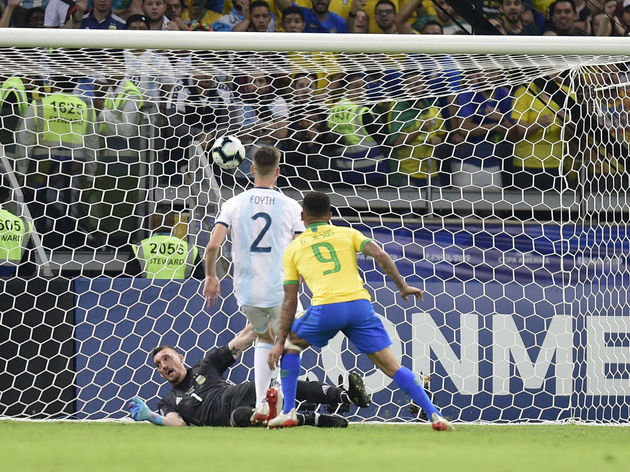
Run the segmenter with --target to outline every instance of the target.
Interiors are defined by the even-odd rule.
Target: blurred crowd
[[[347,33],[455,34],[486,33],[520,35],[564,35],[625,36],[630,28],[630,0],[457,0],[448,2],[444,0],[303,0],[296,2],[289,0],[33,0],[1,0],[0,5],[0,26],[39,28],[139,29],[189,31],[227,31]],[[494,28],[489,30],[466,20],[471,17],[465,12],[473,9],[476,16],[488,21]],[[287,8],[294,17],[290,20],[283,18]],[[130,16],[138,20],[129,24]]]
[[[230,76],[208,70],[210,52],[135,50],[90,51],[78,60],[110,67],[110,74],[85,73],[70,77],[53,74],[22,77],[3,70],[0,79],[0,141],[12,162],[38,231],[48,236],[46,246],[69,245],[63,228],[73,228],[80,246],[100,234],[100,240],[117,239],[126,243],[136,231],[140,204],[146,200],[147,176],[158,176],[161,184],[177,186],[188,181],[192,155],[208,149],[220,135],[235,134],[246,146],[248,157],[234,173],[214,167],[218,184],[247,186],[252,154],[260,146],[273,145],[285,151],[279,185],[302,189],[325,186],[427,186],[486,189],[550,190],[610,188],[629,184],[623,162],[628,153],[628,64],[597,66],[577,76],[564,73],[506,81],[501,68],[471,71],[457,67],[452,56],[436,54],[429,65],[423,55],[378,56],[379,67],[362,64],[358,73],[341,73],[340,56],[329,53],[250,53],[248,73]],[[546,35],[625,35],[630,22],[630,0],[575,3],[571,0],[524,2],[520,0],[484,1],[476,10],[481,15],[459,14],[454,5],[464,9],[472,4],[463,0],[409,1],[403,4],[388,0],[313,0],[308,6],[285,0],[234,0],[234,4],[217,0],[82,0],[6,1],[0,24],[12,27],[40,27],[202,31],[257,31],[430,34],[469,34],[481,31],[497,34]],[[68,60],[67,51],[41,51],[41,63]],[[233,51],[230,62],[236,64],[241,56]],[[256,70],[257,60],[267,65]]]

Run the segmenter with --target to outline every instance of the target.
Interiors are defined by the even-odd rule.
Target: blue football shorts
[[[381,350],[391,345],[391,340],[381,321],[376,315],[370,301],[363,299],[352,301],[311,306],[298,318],[294,320],[291,329],[298,337],[307,341],[313,346],[322,347],[340,331],[354,344],[359,352],[370,354]]]

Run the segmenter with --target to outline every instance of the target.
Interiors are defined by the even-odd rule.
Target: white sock
[[[256,394],[256,407],[259,407],[266,399],[266,393],[271,384],[271,379],[277,376],[277,369],[270,370],[267,362],[268,356],[273,347],[271,344],[263,342],[257,341],[254,353],[254,370]]]

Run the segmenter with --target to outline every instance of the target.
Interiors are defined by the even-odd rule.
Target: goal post
[[[202,34],[191,35],[187,32],[165,31],[83,30],[79,42],[75,31],[59,29],[55,30],[21,29],[29,34],[16,35],[15,30],[3,29],[0,33],[0,40],[5,47],[26,48],[38,47],[71,48],[140,48],[149,46],[156,49],[247,51],[328,51],[350,53],[377,53],[476,54],[512,54],[576,56],[613,56],[622,57],[627,55],[627,40],[620,37],[597,37],[529,36],[524,38],[517,36],[502,36],[500,41],[496,41],[496,36],[488,35],[419,35],[415,36],[371,34],[357,35],[337,35],[314,33],[297,37],[291,33],[277,33],[267,35],[245,32],[213,32],[212,42]]]
[[[148,353],[160,343],[178,346],[191,366],[213,347],[227,343],[246,323],[232,295],[230,243],[222,249],[222,296],[218,306],[205,307],[198,263],[186,258],[183,278],[143,278],[133,247],[155,232],[171,233],[198,251],[200,261],[220,204],[252,183],[249,166],[256,147],[273,144],[284,152],[278,189],[300,201],[308,190],[321,190],[331,195],[335,224],[356,227],[384,246],[408,281],[425,290],[423,303],[405,303],[372,260],[359,256],[359,265],[397,357],[423,379],[435,404],[454,421],[522,422],[573,421],[618,423],[627,421],[630,398],[628,335],[630,328],[628,281],[628,187],[630,58],[628,38],[313,34],[0,29],[0,160],[4,186],[11,190],[1,207],[33,227],[22,260],[2,260],[0,324],[1,384],[0,417],[111,419],[127,417],[124,406],[135,394],[147,400],[152,410],[168,388],[152,368]],[[353,370],[363,374],[374,405],[349,413],[352,421],[418,421],[419,410],[340,335],[325,348],[303,352],[303,375],[338,385]],[[216,138],[228,134],[239,136],[248,150],[244,163],[233,172],[218,168],[207,151]],[[234,383],[253,378],[251,349],[227,375]],[[3,223],[0,233],[3,242],[22,237]],[[169,225],[152,223],[156,214]]]

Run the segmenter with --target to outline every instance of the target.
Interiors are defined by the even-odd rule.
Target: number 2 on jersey
[[[326,242],[316,243],[311,246],[315,256],[317,260],[323,263],[333,263],[334,265],[332,269],[325,270],[322,274],[327,275],[333,273],[341,271],[341,264],[339,259],[334,248],[330,243]],[[321,250],[324,248],[328,251],[328,255],[323,254]]]
[[[265,224],[256,238],[255,238],[250,247],[250,252],[267,253],[271,253],[271,246],[263,247],[259,246],[261,241],[271,226],[272,220],[270,215],[263,212],[259,212],[251,217],[252,221],[261,218],[264,220]]]

